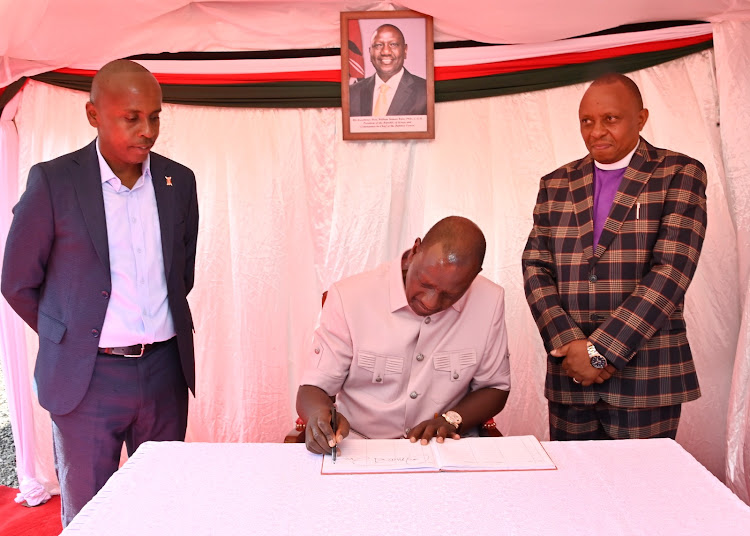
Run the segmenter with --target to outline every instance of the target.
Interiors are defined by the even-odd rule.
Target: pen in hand
[[[331,412],[331,424],[334,436],[334,443],[331,454],[332,456],[332,462],[335,463],[336,461],[336,443],[335,445],[337,430],[337,413],[336,408],[337,407],[333,406]]]

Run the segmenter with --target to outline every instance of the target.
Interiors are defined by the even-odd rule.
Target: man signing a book
[[[504,289],[479,275],[486,250],[485,238],[478,226],[466,218],[451,216],[440,221],[398,258],[375,269],[339,281],[330,288],[310,350],[310,365],[303,377],[297,396],[297,411],[306,425],[305,437],[307,449],[315,453],[327,453],[351,433],[364,438],[406,438],[426,444],[435,436],[440,443],[447,437],[457,439],[462,435],[476,435],[477,427],[500,412],[506,403],[510,388],[510,371],[507,334],[504,318]],[[335,432],[331,424],[334,399],[338,407]]]

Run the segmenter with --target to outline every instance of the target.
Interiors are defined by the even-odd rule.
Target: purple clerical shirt
[[[593,247],[596,249],[604,226],[616,194],[627,167],[627,164],[624,168],[609,170],[601,169],[595,165],[593,185],[594,189],[594,217],[593,221],[594,233]]]

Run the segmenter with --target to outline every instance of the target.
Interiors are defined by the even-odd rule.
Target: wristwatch
[[[448,423],[452,425],[457,429],[458,429],[462,422],[462,418],[460,414],[455,411],[450,410],[442,414],[442,416]]]
[[[587,340],[587,349],[588,355],[590,359],[590,363],[594,368],[599,369],[603,369],[608,363],[607,359],[599,353],[593,343]]]

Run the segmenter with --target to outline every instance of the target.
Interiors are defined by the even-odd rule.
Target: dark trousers
[[[612,406],[601,400],[592,405],[568,405],[548,401],[549,413],[550,440],[638,439],[655,438],[668,438],[675,439],[681,411],[681,405],[646,408],[624,408]]]
[[[56,472],[60,483],[63,527],[67,526],[88,501],[97,493],[119,466],[123,442],[126,446],[128,455],[132,455],[141,443],[148,441],[182,441],[185,437],[188,407],[188,390],[181,367],[176,337],[164,344],[159,345],[140,358],[117,357],[101,354],[97,356],[93,377],[83,401],[71,412],[64,415],[51,414]]]

